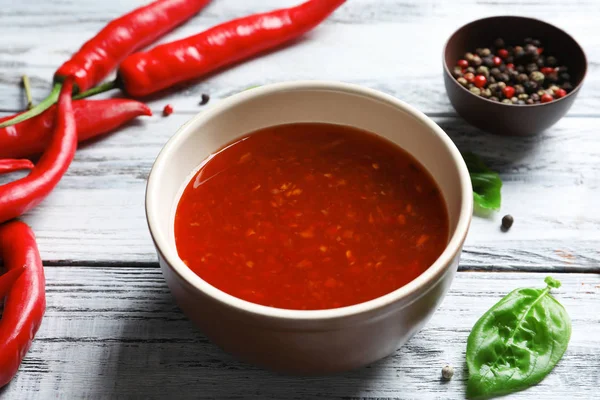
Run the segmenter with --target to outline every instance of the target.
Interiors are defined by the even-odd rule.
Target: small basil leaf
[[[481,210],[485,211],[494,210],[499,210],[501,206],[501,195],[502,181],[497,173],[489,169],[478,156],[472,153],[464,153],[463,157],[469,171],[473,189],[473,196],[476,210]]]
[[[471,398],[484,398],[506,394],[521,390],[538,383],[552,370],[567,349],[571,333],[571,324],[569,316],[561,304],[550,295],[550,289],[560,287],[560,282],[548,276],[545,281],[548,286],[542,289],[523,288],[514,290],[502,299],[480,318],[469,335],[466,354],[469,377],[466,394]]]

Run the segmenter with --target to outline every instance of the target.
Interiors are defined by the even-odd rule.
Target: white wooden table
[[[47,276],[47,310],[44,322],[14,381],[0,392],[1,399],[97,398],[364,398],[439,399],[464,398],[466,337],[477,318],[503,295],[517,287],[543,285],[543,278],[550,273],[564,284],[555,294],[572,317],[573,333],[569,349],[555,370],[538,386],[509,397],[516,399],[597,399],[600,382],[600,198],[600,7],[596,0],[579,1],[572,5],[565,1],[509,0],[477,1],[351,0],[324,24],[294,46],[235,67],[148,102],[156,116],[141,119],[114,134],[83,146],[58,188],[42,205],[25,217],[38,236]],[[293,79],[327,79],[353,82],[387,92],[420,108],[444,128],[461,150],[474,150],[500,172],[505,183],[502,213],[488,219],[475,218],[465,246],[460,271],[447,298],[428,325],[393,356],[363,369],[330,377],[302,378],[277,375],[237,361],[206,340],[175,306],[159,269],[145,222],[143,204],[147,174],[159,149],[181,124],[203,108],[197,105],[202,93],[211,94],[211,103],[254,85]],[[503,138],[478,131],[456,116],[443,90],[441,52],[444,41],[454,29],[473,19],[500,14],[515,14],[542,18],[567,30],[581,42],[590,61],[587,80],[570,114],[544,134],[530,138]],[[31,77],[35,100],[39,101],[48,93],[55,68],[109,20],[143,4],[146,0],[8,0],[0,11],[0,115],[21,111],[25,103],[19,79],[25,73]],[[234,17],[294,4],[300,0],[214,0],[205,11],[163,40],[184,37]],[[513,214],[516,222],[508,234],[500,232],[499,221],[504,212]],[[454,380],[442,383],[439,370],[447,362],[456,367]],[[160,116],[163,105],[172,103],[176,112],[168,118]]]

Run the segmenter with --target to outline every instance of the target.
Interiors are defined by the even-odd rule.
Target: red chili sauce
[[[225,147],[207,159],[185,189],[177,208],[175,219],[175,240],[179,256],[188,267],[209,284],[233,296],[262,305],[288,309],[310,310],[335,308],[365,302],[396,290],[419,276],[440,256],[448,241],[448,217],[445,202],[432,177],[412,156],[394,144],[371,133],[340,125],[308,123],[275,126],[254,132]]]

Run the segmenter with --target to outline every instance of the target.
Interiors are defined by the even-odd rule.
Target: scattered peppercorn
[[[448,365],[447,365],[442,368],[442,375],[443,379],[448,380],[452,379],[452,378],[454,374],[454,369],[452,366]]]
[[[505,231],[509,230],[512,226],[514,222],[514,219],[512,215],[505,215],[502,219],[502,224],[501,226],[504,231]]]
[[[168,104],[164,107],[163,112],[163,116],[168,116],[172,114],[173,112],[173,106],[169,104]]]
[[[459,83],[474,94],[494,101],[510,104],[527,105],[550,102],[566,96],[574,87],[570,80],[567,67],[559,65],[557,58],[551,55],[546,55],[540,41],[532,38],[525,39],[522,45],[509,45],[501,37],[493,41],[493,46],[477,48],[474,52],[468,52],[460,59],[452,70],[452,74]]]
[[[201,100],[199,104],[200,106],[205,105],[209,102],[210,98],[211,97],[207,94],[203,93],[201,96]]]

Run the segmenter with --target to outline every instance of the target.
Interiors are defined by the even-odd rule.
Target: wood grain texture
[[[104,268],[47,267],[47,313],[41,329],[15,380],[0,395],[3,399],[74,398],[106,399],[125,398],[219,398],[304,399],[308,398],[405,399],[464,399],[466,337],[475,321],[492,305],[513,288],[543,286],[543,274],[527,273],[459,273],[448,296],[427,326],[394,355],[367,368],[330,377],[310,378],[289,377],[271,373],[237,361],[208,341],[174,305],[158,268]],[[538,386],[511,396],[506,399],[590,399],[595,396],[600,380],[597,368],[600,362],[600,278],[597,274],[555,274],[564,286],[554,293],[572,317],[573,333],[570,345],[563,359],[549,376]],[[445,362],[455,366],[455,378],[449,382],[440,381],[440,371]]]
[[[564,1],[512,0],[475,1],[351,0],[315,31],[291,46],[145,100],[157,116],[139,119],[117,133],[81,147],[67,175],[44,203],[24,218],[36,231],[48,278],[48,311],[42,327],[14,382],[0,392],[1,399],[223,398],[298,399],[314,398],[379,399],[464,399],[466,337],[477,318],[507,292],[517,287],[543,285],[544,272],[551,272],[564,283],[556,294],[573,319],[573,338],[564,358],[548,378],[535,388],[507,397],[511,399],[589,399],[598,397],[600,354],[600,176],[598,123],[600,115],[600,37],[597,27],[600,13],[597,0]],[[254,85],[297,79],[326,79],[353,82],[390,93],[427,113],[447,132],[462,151],[475,151],[500,172],[504,181],[502,212],[489,218],[475,218],[464,249],[459,274],[448,297],[426,327],[393,356],[362,370],[325,378],[294,378],[270,373],[239,362],[207,341],[175,306],[158,268],[144,215],[144,194],[146,179],[157,153],[177,128],[203,108],[198,105],[201,93],[209,93],[212,103]],[[456,28],[474,19],[502,14],[532,16],[558,25],[577,38],[588,55],[589,67],[585,83],[569,115],[542,135],[530,138],[507,138],[489,135],[470,126],[456,116],[446,96],[442,79],[441,54],[444,42]],[[55,69],[110,20],[150,0],[62,0],[54,3],[37,0],[9,0],[0,11],[0,115],[22,109],[26,104],[19,83],[22,73],[30,75],[36,102],[47,96]],[[224,21],[256,12],[297,4],[301,0],[214,0],[202,13],[164,38],[163,42],[184,37]],[[449,383],[440,381],[440,369],[446,362],[456,366],[456,377]],[[515,225],[507,234],[499,231],[500,219],[505,212],[515,216]],[[166,103],[173,104],[176,113],[165,119],[159,114]],[[0,184],[21,175],[0,176]]]
[[[504,181],[502,212],[490,218],[474,218],[461,263],[461,269],[600,271],[600,181],[600,165],[597,160],[600,149],[596,118],[571,118],[560,122],[556,127],[542,135],[530,138],[506,138],[483,133],[452,117],[435,117],[435,121],[444,128],[462,151],[476,151],[495,169],[500,172]],[[84,145],[77,153],[75,161],[53,194],[25,218],[34,228],[39,239],[43,258],[49,261],[68,264],[135,263],[156,262],[156,256],[148,233],[144,211],[144,195],[146,179],[154,159],[165,142],[191,115],[186,113],[176,113],[167,118],[160,116],[140,119],[126,128],[97,142]],[[499,228],[503,213],[511,213],[517,221],[509,233],[502,233]]]

